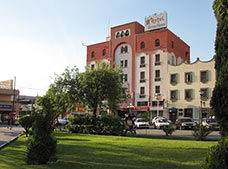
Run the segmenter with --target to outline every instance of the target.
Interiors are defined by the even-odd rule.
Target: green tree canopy
[[[214,11],[217,21],[217,28],[215,46],[216,55],[215,56],[216,81],[216,85],[214,89],[213,94],[211,101],[211,105],[214,111],[216,117],[219,122],[222,136],[228,136],[228,0],[215,0],[213,6]]]
[[[103,107],[108,108],[112,110],[116,110],[121,97],[122,85],[121,69],[117,68],[112,68],[110,64],[103,62],[96,64],[95,69],[91,70],[88,67],[85,72],[80,74],[80,78],[82,90],[81,89],[82,95],[82,100],[84,104],[88,106],[88,108],[92,110],[95,116],[96,114],[98,106],[100,109],[105,108]]]

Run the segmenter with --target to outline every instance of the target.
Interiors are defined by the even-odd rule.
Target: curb
[[[14,141],[18,139],[18,137],[19,137],[25,133],[21,133],[19,134],[14,138],[7,142],[1,145],[0,146],[0,151],[2,149]]]

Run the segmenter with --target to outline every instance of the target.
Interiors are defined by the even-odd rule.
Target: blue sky
[[[20,89],[21,94],[30,95],[43,95],[48,88],[49,84],[53,82],[54,73],[61,74],[65,68],[76,66],[83,72],[86,64],[86,48],[81,44],[83,43],[87,45],[105,41],[109,33],[110,27],[119,25],[134,21],[144,24],[144,18],[155,13],[167,12],[168,16],[168,28],[183,40],[191,47],[190,51],[191,61],[195,61],[198,56],[202,60],[208,60],[212,58],[214,54],[214,45],[216,30],[216,22],[212,8],[213,0],[139,0],[96,0],[98,1],[90,0],[0,0],[0,56],[1,60],[0,73],[0,81],[3,80],[13,79],[16,75],[16,88]]]

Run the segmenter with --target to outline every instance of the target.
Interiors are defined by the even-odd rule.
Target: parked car
[[[165,118],[159,118],[156,120],[155,121],[153,125],[155,129],[157,128],[161,129],[160,128],[166,127],[170,125],[170,122]]]
[[[205,118],[203,119],[202,120],[202,125],[203,125],[211,129],[218,130],[219,130],[219,126],[218,122],[214,119],[209,119]]]
[[[69,121],[67,117],[63,117],[65,118],[58,120],[58,124],[62,125],[66,125]]]
[[[161,116],[157,116],[153,118],[150,123],[152,125],[154,125],[155,121],[159,119],[164,119],[168,121],[170,124],[171,122],[171,121],[164,117]]]
[[[137,118],[134,123],[135,123],[137,129],[138,128],[149,128],[149,122],[148,122],[141,118]]]
[[[188,117],[183,117],[176,120],[176,128],[179,129],[195,129],[193,128],[197,125],[196,124],[193,120],[192,118]]]

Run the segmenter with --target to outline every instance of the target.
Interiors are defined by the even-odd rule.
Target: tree
[[[32,129],[32,133],[33,131],[32,137],[29,138],[27,146],[27,163],[30,164],[46,164],[47,162],[55,160],[56,148],[57,141],[53,135],[53,124],[55,117],[56,119],[57,114],[54,109],[53,102],[51,98],[48,93],[49,92],[48,90],[47,94],[42,97],[38,97],[36,100],[36,104],[40,107],[34,112],[34,121]]]
[[[63,116],[63,113],[67,112],[71,110],[74,110],[76,105],[80,103],[81,103],[82,98],[81,95],[82,95],[81,90],[81,85],[79,77],[79,72],[77,67],[75,66],[74,68],[70,69],[66,68],[64,72],[60,75],[56,75],[54,83],[50,85],[49,91],[48,93],[50,97],[51,97],[53,101],[52,103],[54,106],[55,111],[56,111]]]
[[[216,19],[217,19],[217,28],[215,46],[216,55],[215,56],[216,81],[216,85],[213,91],[213,95],[211,101],[211,106],[220,125],[221,135],[223,137],[228,136],[228,82],[228,0],[215,0],[213,6],[214,11]]]
[[[33,122],[33,116],[29,115],[30,116],[23,116],[23,117],[19,119],[19,124],[25,129],[26,137],[28,136],[29,130],[32,126]]]
[[[94,70],[90,70],[88,67],[85,72],[80,74],[81,90],[82,101],[86,106],[87,104],[88,108],[92,110],[94,115],[96,115],[97,111],[98,108],[103,109],[101,108],[106,108],[110,109],[114,111],[116,110],[121,97],[122,85],[121,70],[118,68],[113,68],[108,64],[104,62],[100,63],[96,63],[96,68]]]
[[[77,82],[78,69],[74,68],[72,69],[66,69],[64,73],[59,76],[57,74],[54,83],[50,85],[49,89],[45,95],[36,99],[36,103],[38,107],[34,113],[33,135],[29,139],[27,149],[28,149],[27,160],[28,164],[45,164],[50,161],[56,160],[55,153],[56,155],[56,146],[57,142],[53,134],[54,126],[54,122],[57,117],[61,114],[66,112],[71,109],[73,104],[78,100],[79,94],[71,91],[78,91],[73,88],[79,89],[77,87],[78,83]]]

